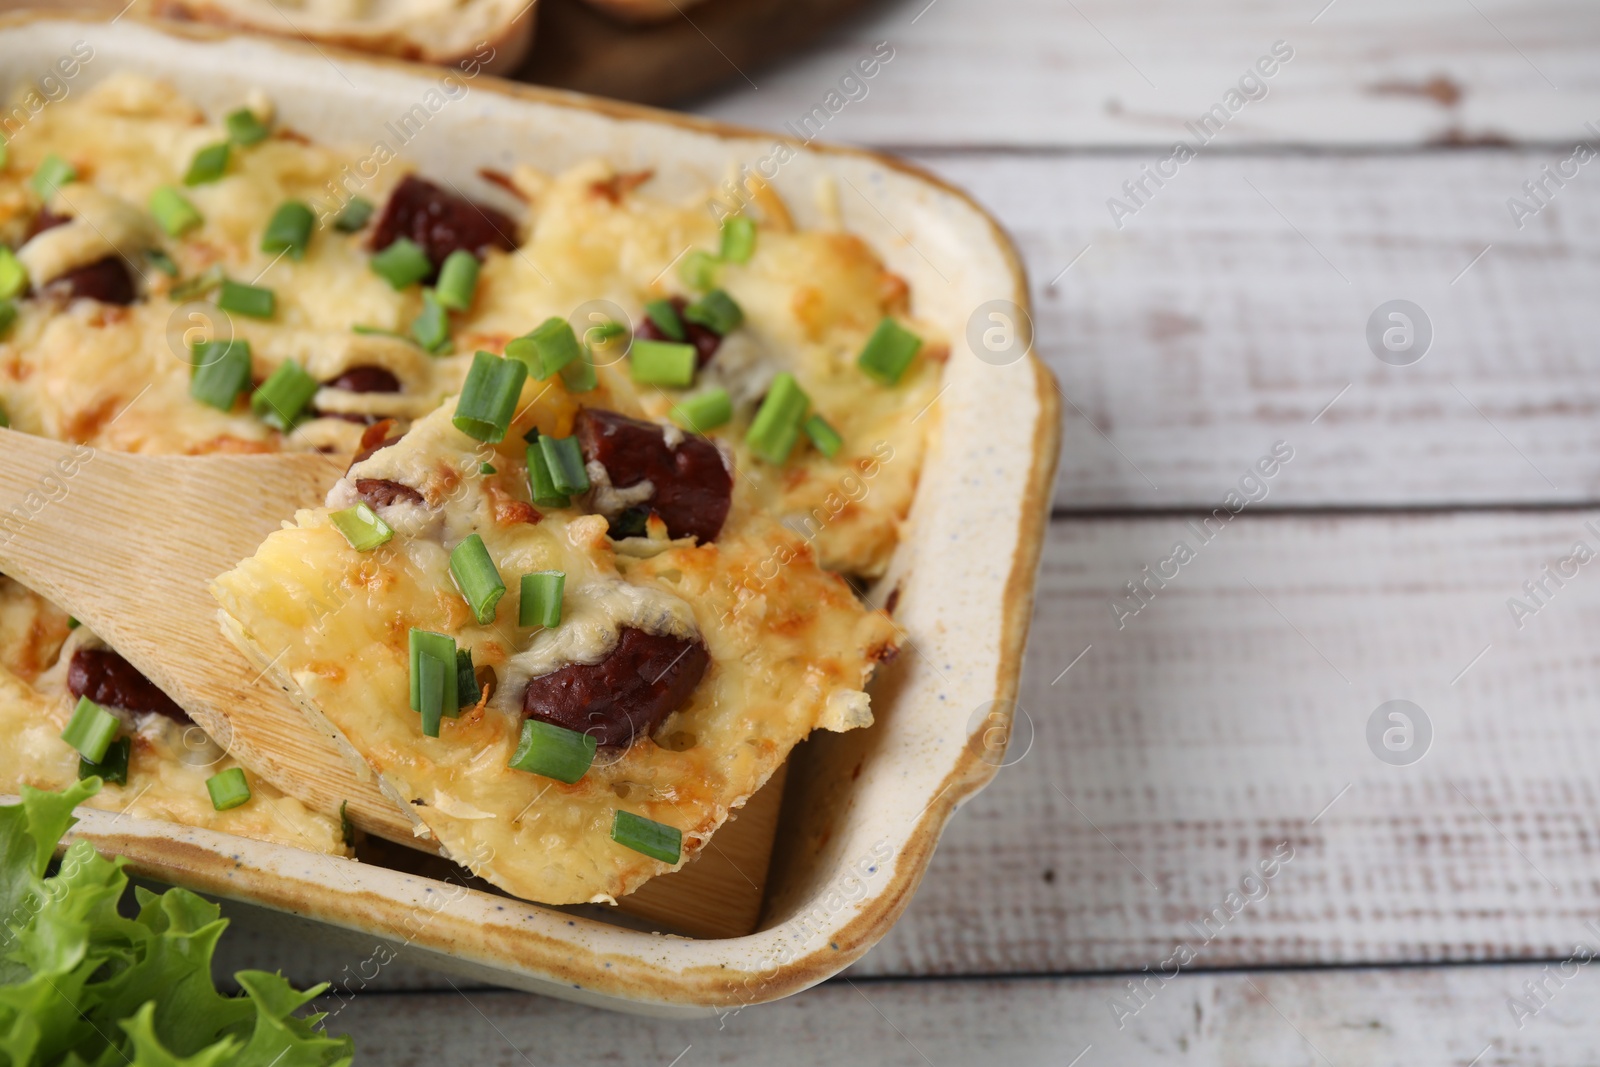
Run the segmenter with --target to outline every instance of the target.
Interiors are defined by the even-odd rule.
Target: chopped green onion
[[[801,421],[805,416],[810,401],[791,374],[782,372],[775,377],[750,428],[746,438],[748,446],[757,457],[774,465],[782,465],[787,459],[798,438]]]
[[[8,139],[3,131],[0,131],[0,170],[7,166],[9,160],[8,145]]]
[[[543,776],[568,784],[577,783],[591,766],[597,747],[597,739],[589,735],[530,718],[524,720],[518,745],[509,764],[511,768]]]
[[[591,355],[585,347],[577,359],[562,368],[560,374],[565,388],[572,393],[581,393],[591,391],[597,387],[598,381]]]
[[[353,197],[341,210],[334,220],[333,224],[335,229],[343,233],[354,233],[365,227],[375,210],[375,206],[372,202],[361,197]]]
[[[231,410],[239,394],[249,387],[251,375],[251,354],[249,342],[239,339],[198,342],[191,348],[193,373],[189,392],[196,400],[223,411]]]
[[[559,571],[540,571],[524,574],[521,579],[519,610],[519,626],[525,628],[538,626],[553,629],[561,624],[565,572]]]
[[[527,373],[526,365],[517,360],[499,358],[488,352],[478,350],[459,397],[452,423],[462,432],[487,443],[496,443],[503,440],[514,414]]]
[[[207,779],[206,786],[215,811],[224,811],[241,806],[251,799],[251,791],[244,772],[240,767],[231,767]]]
[[[506,591],[506,587],[480,535],[474,533],[457,545],[450,555],[450,569],[458,587],[472,609],[479,625],[487,625],[493,621],[497,604]]]
[[[756,245],[756,228],[753,220],[744,215],[728,217],[722,221],[720,258],[726,262],[745,263],[750,259]]]
[[[329,516],[330,520],[355,551],[368,551],[385,543],[393,537],[393,530],[366,502],[360,502],[352,507],[333,512]]]
[[[702,250],[696,250],[687,254],[680,263],[678,272],[681,280],[690,287],[699,290],[707,290],[715,285],[716,274],[719,265],[716,257]]]
[[[272,289],[223,280],[217,299],[217,306],[223,310],[261,319],[270,319],[275,313],[275,294]]]
[[[413,628],[409,631],[410,683],[410,705],[413,711],[423,711],[422,664],[431,660],[437,664],[443,682],[440,706],[444,715],[455,717],[459,711],[456,640],[450,636]]]
[[[5,338],[14,324],[18,314],[15,304],[8,300],[0,300],[0,341]]]
[[[477,684],[471,649],[457,649],[456,662],[457,686],[458,696],[461,701],[465,701],[470,694],[473,698],[474,705],[480,692]]]
[[[843,440],[839,433],[819,415],[812,415],[803,425],[803,429],[817,449],[830,458],[834,457],[842,447]]]
[[[574,437],[556,438],[542,434],[537,443],[542,453],[554,487],[557,492],[564,495],[577,495],[589,491],[590,483],[580,446]]]
[[[320,387],[319,383],[294,361],[284,361],[256,390],[251,399],[251,411],[266,424],[285,432],[291,430],[305,408]]]
[[[98,777],[107,783],[125,785],[127,781],[129,759],[131,752],[131,739],[123,737],[112,742],[100,761],[90,761],[80,756],[78,775],[79,781],[91,777]]]
[[[176,188],[170,185],[162,185],[153,192],[148,203],[149,211],[166,234],[172,237],[179,237],[203,223],[203,217],[190,201]]]
[[[155,269],[170,277],[176,278],[179,273],[179,268],[176,262],[164,252],[158,249],[150,249],[145,252],[145,258]]]
[[[615,814],[611,835],[613,841],[635,851],[669,864],[677,864],[681,857],[682,834],[680,830],[645,818],[618,808]]]
[[[293,259],[298,260],[303,258],[309,244],[315,223],[315,215],[307,205],[299,201],[289,200],[278,207],[269,221],[262,238],[261,251],[270,254],[286,253]]]
[[[10,421],[7,412],[3,404],[0,404],[0,428],[10,428]],[[69,629],[71,628],[70,623],[71,621],[69,617]]]
[[[433,270],[432,264],[422,247],[408,238],[400,237],[370,258],[369,265],[370,269],[388,281],[395,290],[399,291],[427,277]]]
[[[450,316],[433,289],[423,289],[423,308],[411,324],[411,337],[422,347],[430,352],[439,352],[450,343]]]
[[[551,472],[545,459],[543,451],[537,442],[539,438],[535,436],[527,449],[527,461],[531,496],[535,504],[542,507],[559,507],[564,508],[570,506],[570,498],[556,489]]]
[[[731,421],[733,411],[731,399],[726,389],[717,388],[707,392],[686,398],[671,409],[670,416],[673,422],[696,433],[702,433]]]
[[[224,175],[229,161],[230,153],[230,145],[226,142],[219,142],[200,149],[193,158],[183,179],[184,185],[195,186],[216,181]]]
[[[550,317],[529,333],[506,344],[506,355],[527,364],[531,376],[539,380],[547,379],[581,356],[581,350],[575,333],[567,321],[558,317]]]
[[[464,311],[471,306],[477,285],[480,269],[479,261],[472,253],[459,248],[447,257],[441,267],[436,287],[439,302],[451,310]]]
[[[697,364],[697,351],[693,345],[649,340],[635,340],[630,355],[630,369],[634,381],[641,384],[676,387],[687,387],[693,383]]]
[[[622,336],[628,332],[625,326],[615,321],[608,320],[592,326],[584,330],[584,342],[591,344],[602,344],[614,338]]]
[[[29,282],[27,270],[11,249],[0,245],[0,300],[9,300],[23,294],[27,290]]]
[[[78,176],[75,167],[57,154],[49,154],[40,164],[30,179],[30,186],[41,199],[48,200],[60,186],[75,182]]]
[[[69,616],[68,625],[69,631],[74,630],[81,626],[81,622],[75,618]]]
[[[643,306],[646,316],[666,337],[673,341],[681,342],[686,339],[686,331],[677,309],[671,301],[662,299],[648,302]]]
[[[486,462],[480,464],[479,471],[480,475],[493,475],[498,473],[496,468],[491,464]]]
[[[686,307],[684,314],[685,320],[705,326],[721,336],[726,336],[743,322],[742,308],[723,290],[717,288]]]
[[[858,366],[871,377],[885,385],[895,385],[909,366],[922,344],[921,339],[905,329],[888,316],[881,320],[858,357]]]
[[[418,682],[420,698],[421,732],[428,737],[439,737],[441,722],[444,715],[447,670],[445,663],[431,656],[423,656],[418,663]],[[459,683],[453,671],[447,673],[451,681]]]
[[[226,115],[225,123],[230,139],[236,144],[244,147],[255,144],[269,137],[270,129],[249,107],[242,107]]]
[[[169,295],[174,302],[180,303],[203,296],[219,286],[226,279],[221,265],[214,265],[201,273],[179,283],[172,288]]]
[[[84,758],[93,763],[101,762],[122,725],[117,717],[86,697],[80,697],[68,725],[60,736]]]

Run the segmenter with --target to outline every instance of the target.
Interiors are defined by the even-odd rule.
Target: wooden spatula
[[[209,581],[254,553],[263,538],[302,507],[316,506],[344,470],[344,464],[328,456],[298,453],[188,457],[134,456],[61,443],[0,429],[0,570],[52,600],[107,641],[136,668],[179,703],[209,735],[252,770],[317,810],[334,813],[343,801],[354,824],[391,840],[415,844],[410,818],[382,794],[370,774],[364,781],[327,738],[311,731],[302,712],[227,641],[219,628],[217,603],[207,589]]]
[[[371,833],[421,849],[430,841],[414,837],[409,817],[352,767],[329,739],[311,730],[303,713],[223,637],[208,583],[255,551],[264,537],[301,507],[317,506],[345,468],[345,459],[309,454],[179,457],[136,456],[64,444],[0,428],[0,570],[49,598],[104,638],[147,677],[176,700],[208,734],[256,773],[317,810],[332,813],[346,800],[351,821]],[[701,937],[735,937],[753,931],[761,903],[782,789],[781,771],[715,839],[701,858],[678,873],[655,880],[620,902],[621,910]]]

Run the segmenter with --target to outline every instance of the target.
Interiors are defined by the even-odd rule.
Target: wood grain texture
[[[329,1025],[353,1033],[361,1056],[396,1067],[468,1062],[489,1067],[525,1067],[529,1063],[619,1063],[649,1065],[759,1064],[780,1067],[837,1063],[897,1067],[1144,1067],[1170,1064],[1197,1067],[1264,1067],[1350,1065],[1369,1067],[1590,1065],[1600,1063],[1600,986],[1589,967],[1551,994],[1545,1007],[1518,1027],[1506,1003],[1526,981],[1548,980],[1540,966],[1481,968],[1184,975],[1149,995],[1148,1004],[1119,1031],[1109,1006],[1120,993],[1126,999],[1125,978],[910,982],[832,982],[785,1002],[749,1010],[721,1021],[685,1022],[614,1018],[595,1011],[510,993],[451,991],[426,996],[370,995],[350,1000]]]
[[[950,146],[1169,145],[1189,121],[1221,101],[1248,68],[1281,39],[1295,54],[1267,83],[1267,95],[1237,110],[1223,135],[1222,144],[1406,145],[1491,140],[1565,140],[1579,135],[1585,121],[1600,118],[1600,69],[1592,60],[1600,35],[1600,10],[1585,0],[1410,0],[1404,4],[1371,0],[1265,0],[1203,4],[1166,0],[1130,4],[1107,0],[992,0],[979,8],[949,0],[896,0],[830,34],[824,45],[775,70],[746,70],[757,90],[730,71],[726,93],[700,107],[709,116],[775,129],[822,104],[841,77],[879,41],[888,41],[896,56],[869,84],[867,95],[845,105],[828,121],[824,138],[879,145]],[[724,63],[707,47],[704,63]]]
[[[919,161],[973,192],[1009,228],[1029,264],[1039,345],[1068,399],[1056,508],[1075,510],[1215,505],[1262,451],[1281,438],[1297,447],[1296,463],[1274,486],[1270,506],[1415,506],[1592,502],[1600,498],[1600,384],[1592,358],[1600,317],[1600,247],[1600,162],[1589,164],[1519,231],[1505,201],[1566,153],[1540,150],[1312,155],[1200,155],[1117,229],[1105,205],[1157,155],[1129,153],[1016,156],[956,153],[921,156]],[[1381,364],[1366,343],[1366,322],[1379,305],[1397,297],[1417,302],[1433,324],[1432,349],[1411,367]]]

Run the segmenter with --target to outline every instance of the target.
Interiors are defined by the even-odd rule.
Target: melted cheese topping
[[[304,511],[212,587],[225,611],[225,627],[251,658],[272,668],[315,716],[326,720],[459,861],[516,895],[551,903],[610,901],[671,867],[611,841],[610,825],[619,807],[682,830],[687,862],[813,728],[848,729],[871,724],[864,686],[878,659],[894,646],[889,619],[862,607],[843,580],[819,569],[803,539],[737,502],[719,539],[711,545],[671,544],[647,558],[619,555],[606,535],[606,519],[568,509],[547,510],[535,525],[504,504],[527,496],[522,434],[531,423],[558,437],[569,433],[575,401],[559,387],[529,383],[521,401],[530,407],[500,446],[483,445],[452,427],[453,403],[417,423],[400,443],[356,466],[351,477],[387,477],[415,487],[429,502],[380,508],[396,525],[396,537],[372,552],[356,553],[330,523],[327,508]],[[712,660],[690,703],[623,751],[604,751],[581,781],[568,785],[508,767],[520,733],[525,679],[568,662],[595,662],[614,646],[621,625],[641,625],[658,633],[699,634]],[[414,627],[452,635],[500,679],[495,698],[443,722],[440,738],[425,738],[409,702],[408,632]],[[479,625],[449,577],[449,551],[472,532],[481,536],[509,589],[490,625]],[[551,633],[516,627],[518,579],[535,570],[566,572],[563,625]],[[742,578],[775,558],[784,561],[773,578],[756,588]],[[351,500],[349,488],[334,488],[333,503]],[[499,473],[476,474],[485,461]]]

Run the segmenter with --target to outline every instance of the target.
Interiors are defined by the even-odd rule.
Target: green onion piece
[[[111,743],[99,762],[90,761],[80,756],[78,772],[78,779],[82,780],[91,777],[99,777],[105,782],[124,786],[127,781],[129,760],[131,753],[131,740],[123,736]]]
[[[457,687],[459,699],[464,702],[470,694],[473,704],[476,704],[480,691],[477,684],[471,649],[458,649],[456,661]],[[459,717],[459,708],[452,717]]]
[[[423,656],[418,662],[418,683],[420,699],[421,731],[424,736],[436,738],[440,736],[440,728],[445,709],[446,677],[453,684],[459,683],[452,666],[448,672],[444,663],[433,656]]]
[[[399,291],[427,277],[433,270],[432,264],[424,250],[418,244],[406,237],[400,237],[370,258],[369,265],[371,270],[387,280],[394,289]]]
[[[721,336],[725,336],[740,325],[743,321],[742,309],[724,290],[715,289],[688,306],[683,314],[686,320],[705,326]]]
[[[683,342],[686,338],[685,327],[675,306],[668,300],[656,300],[645,303],[644,310],[647,318],[665,335],[672,341]]]
[[[393,530],[366,502],[360,502],[352,507],[333,512],[328,516],[331,522],[345,538],[352,548],[362,552],[371,550],[387,542],[393,535]]]
[[[812,415],[803,425],[803,429],[817,449],[830,458],[834,457],[842,447],[843,440],[840,434],[819,415]]]
[[[678,273],[681,280],[690,287],[699,290],[706,290],[714,287],[719,264],[715,256],[701,250],[695,250],[687,254],[680,262]]]
[[[0,339],[5,339],[16,320],[18,313],[16,306],[9,300],[0,300]]]
[[[635,851],[669,864],[677,864],[681,857],[682,834],[680,830],[642,817],[618,808],[615,814],[611,835],[613,841]]]
[[[784,464],[798,438],[801,421],[804,417],[809,404],[809,399],[791,374],[784,372],[775,377],[749,430],[746,441],[753,454],[772,465]]]
[[[584,341],[589,344],[601,344],[627,333],[627,329],[622,324],[610,320],[588,327],[584,333]]]
[[[217,306],[223,310],[259,319],[270,319],[275,313],[275,294],[272,289],[223,280],[217,299]]]
[[[570,506],[570,498],[556,489],[551,472],[545,459],[543,451],[537,442],[539,437],[535,437],[526,450],[531,496],[535,504],[542,507],[557,507],[564,508]]]
[[[269,221],[261,242],[261,251],[275,255],[286,252],[292,259],[298,260],[303,258],[309,244],[315,223],[315,215],[307,205],[299,201],[289,200],[279,206]]]
[[[75,618],[69,616],[68,625],[69,631],[74,630],[81,626],[81,622]]]
[[[589,491],[590,484],[583,456],[578,442],[574,437],[556,438],[543,434],[538,441],[556,492],[565,495],[577,495]]]
[[[672,408],[669,417],[678,425],[698,434],[725,424],[732,418],[733,409],[730,396],[725,389],[717,388],[708,392],[686,398]]]
[[[422,347],[430,352],[439,352],[450,342],[450,316],[433,289],[423,289],[423,308],[411,324],[411,337]]]
[[[921,347],[921,339],[902,327],[891,318],[886,317],[881,320],[858,357],[858,366],[871,377],[885,385],[891,386],[897,383]]]
[[[582,355],[575,332],[566,320],[551,316],[531,332],[508,343],[506,347],[506,355],[527,364],[531,376],[539,380],[548,379]]]
[[[251,799],[251,791],[244,772],[240,767],[232,767],[207,779],[206,786],[215,810],[224,811],[241,806]]]
[[[201,273],[183,281],[172,287],[169,296],[174,302],[179,303],[199,298],[220,286],[225,279],[221,265],[214,265]]]
[[[756,228],[753,220],[745,216],[732,216],[722,221],[720,258],[726,262],[745,263],[750,259],[756,245]]]
[[[518,625],[523,628],[540,627],[552,629],[560,625],[561,620],[565,573],[561,571],[541,571],[523,574],[521,580]]]
[[[565,388],[572,393],[584,393],[597,388],[598,381],[591,355],[585,347],[577,359],[563,367],[560,373]]]
[[[247,107],[242,107],[226,115],[225,122],[231,142],[241,146],[250,146],[263,140],[270,135],[270,128],[252,111]]]
[[[230,411],[239,394],[249,387],[251,375],[251,352],[248,342],[240,339],[199,342],[193,345],[191,363],[193,370],[190,387],[191,396],[203,403],[223,411]]]
[[[117,717],[86,697],[80,697],[69,723],[60,737],[79,752],[80,756],[94,763],[100,762],[118,733],[121,723]]]
[[[290,431],[321,385],[294,361],[284,361],[256,390],[251,399],[251,411],[265,423],[284,432]]]
[[[333,224],[335,229],[343,233],[355,233],[365,227],[375,210],[375,205],[370,201],[361,197],[353,197],[341,210],[334,220]]]
[[[10,421],[7,412],[3,404],[0,404],[0,428],[10,428]],[[69,629],[72,628],[70,625],[71,620],[69,619]]]
[[[0,245],[0,300],[9,300],[21,295],[27,290],[29,282],[27,270],[11,249]]]
[[[457,647],[455,639],[450,636],[412,628],[409,633],[410,681],[410,705],[413,711],[422,711],[422,687],[421,664],[430,660],[437,663],[444,681],[441,704],[442,712],[454,715],[459,708],[456,667]]]
[[[179,237],[203,223],[203,217],[188,199],[176,188],[170,185],[162,185],[153,192],[148,203],[149,211],[164,231],[171,237]]]
[[[200,149],[193,158],[183,179],[184,185],[195,186],[216,181],[224,175],[229,161],[231,146],[226,142],[219,142]]]
[[[649,340],[635,340],[630,355],[630,369],[634,381],[642,384],[675,387],[687,387],[693,383],[697,364],[697,351],[693,345]]]
[[[493,475],[497,473],[497,469],[492,464],[486,463],[481,463],[479,469],[480,475]]]
[[[8,144],[8,140],[4,132],[0,130],[0,169],[6,167],[9,161]]]
[[[176,278],[179,273],[179,268],[176,262],[164,252],[158,249],[150,249],[144,253],[147,261],[157,270],[170,277]]]
[[[480,535],[474,533],[457,545],[450,555],[450,569],[458,587],[472,609],[479,624],[486,625],[493,621],[497,604],[506,591],[506,587]]]
[[[487,352],[478,351],[459,397],[453,423],[462,432],[487,443],[496,443],[503,440],[514,414],[527,373],[526,365],[515,359],[503,359]]]
[[[480,269],[479,261],[473,254],[463,249],[458,249],[450,254],[441,266],[436,288],[439,302],[451,310],[464,311],[471,306],[477,285]]]
[[[74,166],[56,154],[49,154],[40,164],[30,179],[30,186],[41,199],[48,200],[60,186],[72,183],[77,180],[77,172]]]
[[[597,747],[597,740],[592,736],[529,718],[524,720],[518,745],[509,764],[511,768],[543,776],[568,784],[577,783],[591,766]]]

